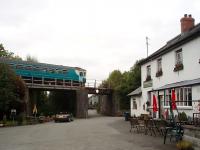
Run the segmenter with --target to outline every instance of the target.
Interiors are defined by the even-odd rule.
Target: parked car
[[[68,122],[73,121],[73,115],[70,113],[65,112],[61,112],[57,114],[56,113],[54,120],[56,122]]]

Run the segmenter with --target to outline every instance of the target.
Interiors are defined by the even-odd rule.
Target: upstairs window
[[[149,66],[151,65],[147,66],[147,76],[151,76],[151,66]]]
[[[184,66],[183,67],[183,62],[182,49],[178,50],[175,52],[175,63],[176,63],[174,68],[174,72],[176,72],[182,70],[183,70]]]
[[[162,71],[162,59],[161,58],[157,60],[157,69],[158,73],[160,71]]]
[[[183,64],[182,50],[182,49],[178,50],[177,50],[175,54],[176,56],[175,55],[176,59],[176,64]]]
[[[161,58],[157,60],[157,68],[156,77],[158,77],[162,76],[163,72],[162,71],[162,59]]]
[[[151,79],[151,66],[149,66],[151,65],[147,66],[147,72],[146,75],[147,73],[146,80],[146,81],[150,81]]]

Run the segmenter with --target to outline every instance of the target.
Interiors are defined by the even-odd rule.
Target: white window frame
[[[158,58],[160,59],[157,59],[157,71],[161,71],[162,69],[162,58]]]
[[[178,64],[183,64],[183,56],[182,49],[178,49],[180,50],[175,51],[175,63]]]
[[[175,103],[177,104],[175,105],[180,106],[192,106],[192,87],[181,87],[179,88],[175,88],[176,97],[176,101],[179,101]],[[171,90],[165,90],[165,94],[164,97],[165,95],[164,102],[164,106],[169,106],[169,101],[171,98]]]
[[[147,69],[146,72],[147,76],[151,76],[151,65],[148,65],[146,69]]]

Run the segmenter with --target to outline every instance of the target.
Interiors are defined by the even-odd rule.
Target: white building
[[[187,115],[192,117],[193,113],[200,112],[200,63],[200,24],[195,25],[194,20],[191,15],[185,15],[181,20],[181,33],[177,36],[169,41],[165,45],[145,59],[141,63],[141,88],[142,94],[140,98],[141,100],[140,108],[138,108],[139,114],[146,113],[145,107],[142,105],[145,105],[147,101],[150,103],[148,112],[155,117],[161,117],[169,106],[169,100],[171,97],[171,90],[174,89],[176,94],[177,106],[179,112],[186,112]],[[152,97],[153,93],[156,97],[159,111],[156,113],[152,113]]]

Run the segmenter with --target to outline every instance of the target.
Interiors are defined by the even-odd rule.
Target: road
[[[94,113],[87,119],[77,119],[73,122],[69,123],[55,123],[53,122],[35,125],[24,126],[5,128],[0,128],[0,150],[169,150],[175,150],[175,145],[168,142],[166,145],[163,145],[163,138],[134,133],[130,133],[129,130],[130,127],[129,122],[125,122],[122,117],[105,117],[96,115]]]

